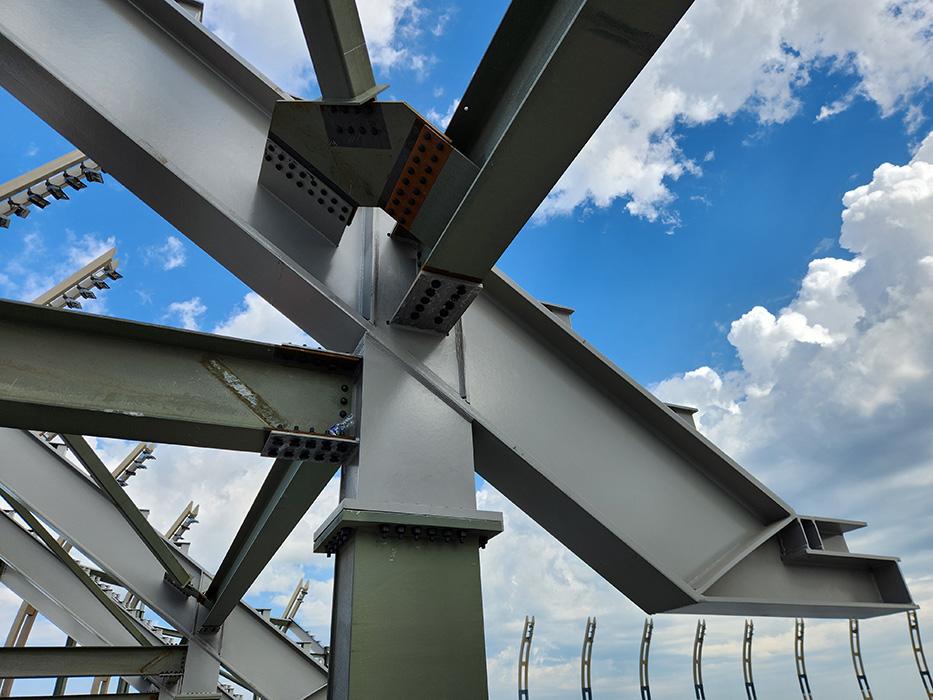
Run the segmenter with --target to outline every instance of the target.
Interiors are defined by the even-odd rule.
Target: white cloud
[[[298,94],[314,92],[316,84],[308,52],[293,3],[279,0],[207,0],[205,14],[207,26],[286,90]],[[396,70],[409,70],[422,78],[435,60],[419,48],[423,24],[431,19],[434,28],[443,31],[442,15],[437,18],[422,8],[418,0],[359,0],[358,5],[368,48],[374,68],[386,73]]]
[[[186,249],[181,239],[170,234],[163,245],[150,247],[146,251],[147,259],[156,261],[161,266],[163,270],[168,271],[184,266],[186,262]]]
[[[821,109],[819,119],[838,113],[858,98],[872,100],[884,116],[913,108],[913,122],[919,118],[911,99],[929,84],[933,55],[931,0],[909,0],[895,4],[887,0],[803,2],[791,0],[762,3],[752,0],[698,0],[584,149],[539,210],[538,218],[567,213],[585,201],[603,207],[622,197],[631,214],[656,220],[674,199],[668,185],[685,174],[701,175],[700,167],[681,150],[675,135],[678,124],[697,125],[749,111],[763,125],[783,123],[799,112],[798,89],[808,82],[810,71],[818,67],[849,75],[856,82],[853,89]]]
[[[446,128],[453,116],[459,104],[460,99],[456,97],[449,105],[447,109],[443,114],[432,108],[427,115],[427,119],[442,129],[446,129]]]
[[[250,292],[244,297],[242,305],[236,308],[225,321],[214,328],[213,333],[269,343],[286,343],[319,347],[316,342],[291,322],[284,315],[254,292]]]
[[[164,320],[174,320],[180,323],[181,327],[188,330],[198,330],[201,316],[207,311],[207,307],[204,305],[199,297],[194,297],[188,300],[170,303],[166,308]]]

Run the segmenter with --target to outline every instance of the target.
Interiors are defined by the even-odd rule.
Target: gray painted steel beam
[[[400,361],[406,372],[472,424],[477,471],[650,613],[671,610],[840,617],[879,614],[913,607],[895,561],[802,549],[796,559],[782,559],[780,532],[797,518],[791,509],[570,330],[563,328],[550,312],[495,270],[485,280],[485,290],[464,316],[461,346],[452,338],[430,338],[385,326],[386,308],[392,313],[410,284],[413,260],[379,233],[368,240],[360,215],[335,247],[256,183],[272,110],[276,99],[288,99],[202,28],[165,2],[139,0],[146,13],[114,0],[59,4],[46,0],[14,0],[0,20],[0,82],[81,149],[93,154],[125,185],[300,326],[330,348],[353,351],[366,333]],[[649,513],[641,489],[654,494],[664,477],[674,481]],[[582,479],[579,468],[581,446],[593,453]],[[94,39],[100,31],[111,39],[105,45]]]
[[[327,678],[325,671],[250,607],[241,602],[225,621],[222,635],[198,636],[198,617],[205,614],[205,609],[165,580],[163,568],[134,532],[126,527],[123,516],[94,484],[63,457],[29,434],[18,430],[0,429],[0,482],[103,569],[135,593],[148,607],[195,644],[201,645],[227,669],[264,697],[286,700],[302,700],[310,691],[325,686]],[[210,583],[210,576],[184,553],[178,553],[182,562],[203,591]],[[22,470],[22,464],[30,464],[30,470]]]
[[[0,356],[9,359],[0,365],[0,424],[20,428],[231,449],[261,452],[271,428],[319,426],[320,433],[339,419],[344,393],[340,387],[350,382],[359,358],[303,348],[270,345],[11,302],[0,302]],[[88,362],[78,373],[60,359],[64,357],[107,358],[105,362]]]
[[[159,700],[159,693],[109,693],[105,695],[107,700]],[[99,700],[101,696],[98,694],[89,694],[75,695],[69,694],[67,697],[71,700]],[[55,700],[61,696],[55,695],[50,696],[20,696],[27,700]]]
[[[487,277],[492,267],[688,9],[693,0],[658,0],[648,3],[620,3],[614,0],[513,0],[446,131],[456,147],[481,168],[479,174],[437,241],[425,241],[430,251],[423,259],[424,273],[440,273],[478,282]],[[460,314],[450,314],[440,330],[447,332]],[[417,278],[409,293],[421,296],[421,282]],[[401,313],[395,320],[405,324],[407,320]]]
[[[205,594],[210,603],[209,612],[200,623],[203,629],[219,628],[336,472],[338,465],[277,459],[273,464],[253,503]]]
[[[298,15],[310,53],[316,76],[325,101],[361,103],[373,97],[381,89],[376,84],[355,0],[294,0]]]
[[[178,646],[140,647],[136,646],[124,647],[111,646],[91,647],[32,647],[0,649],[0,676],[18,678],[38,678],[104,676],[122,675],[127,676],[180,676],[184,668],[186,647]]]

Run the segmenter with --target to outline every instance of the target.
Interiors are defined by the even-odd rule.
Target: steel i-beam
[[[794,654],[797,677],[803,700],[813,700],[812,692],[810,686],[806,668],[805,655],[805,621],[801,618],[795,618],[795,633]]]
[[[181,676],[184,669],[186,648],[182,646],[138,647],[34,647],[28,647],[5,649],[0,656],[0,676],[19,678],[40,678],[106,676]]]
[[[933,700],[933,680],[926,659],[922,643],[918,617],[916,611],[908,611],[907,616],[911,646],[923,686],[929,700]]]
[[[751,620],[745,620],[742,650],[742,666],[744,686],[746,694],[748,700],[757,700],[757,693],[754,682],[752,662],[752,650],[754,631],[754,622]]]
[[[863,700],[873,700],[873,696],[867,676],[862,655],[860,632],[859,620],[855,619],[850,619],[848,623],[849,629],[849,634],[850,650],[857,682]]]
[[[524,622],[519,651],[518,680],[518,696],[519,700],[529,700],[529,695],[528,680],[530,655],[534,631],[535,620],[533,616],[531,617],[526,616]]]
[[[648,617],[645,621],[641,640],[639,658],[639,679],[640,691],[642,700],[651,700],[651,696],[649,678],[649,656],[654,624],[652,618]]]
[[[693,673],[693,681],[695,693],[695,700],[706,700],[705,690],[703,681],[702,670],[702,654],[706,631],[706,620],[698,620],[695,635],[693,647],[692,665]]]
[[[596,628],[596,617],[588,618],[586,623],[581,654],[581,690],[583,700],[592,700],[593,696],[592,690],[591,669],[592,651]]]

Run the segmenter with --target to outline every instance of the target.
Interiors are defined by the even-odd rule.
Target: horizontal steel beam
[[[286,700],[302,700],[313,689],[323,687],[327,679],[325,671],[250,607],[241,602],[226,620],[222,634],[205,637],[198,636],[198,617],[205,615],[205,609],[165,580],[163,568],[132,529],[127,528],[122,515],[102,492],[70,462],[30,434],[18,430],[0,429],[0,482],[42,519],[68,538],[74,545],[124,586],[131,590],[153,611],[192,643],[201,645],[228,670],[264,697]],[[181,551],[179,557],[202,591],[210,585],[210,576]]]
[[[127,676],[177,676],[182,674],[187,648],[182,646],[140,647],[103,646],[99,647],[31,647],[0,649],[0,677],[21,678],[79,677],[120,675]]]
[[[692,4],[692,0],[658,0],[648,3],[621,3],[616,0],[513,0],[446,131],[456,147],[481,168],[478,175],[439,239],[424,241],[429,252],[422,260],[423,274],[442,274],[476,282],[483,280],[574,159]],[[444,332],[452,328],[460,313],[450,313],[438,327]],[[408,295],[422,296],[423,282],[416,278]],[[400,323],[410,322],[404,313],[395,318]]]
[[[105,693],[106,700],[159,700],[159,694],[157,693]],[[70,700],[99,700],[102,694],[90,694],[74,695],[69,693],[67,696]],[[59,696],[55,695],[51,696],[18,696],[26,700],[58,700]]]
[[[356,357],[298,347],[270,345],[11,302],[0,303],[0,384],[0,424],[10,427],[241,450],[260,452],[271,429],[296,426],[303,431],[314,425],[322,433],[340,418],[340,412],[349,408],[343,386],[351,383],[359,362]],[[61,358],[83,358],[81,372]]]
[[[235,607],[336,472],[337,464],[329,465],[278,459],[273,464],[253,503],[205,594],[210,603],[209,612],[201,622],[202,628],[210,629],[219,627]]]

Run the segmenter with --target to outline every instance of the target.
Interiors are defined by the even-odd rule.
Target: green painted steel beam
[[[63,440],[92,478],[114,503],[132,528],[139,536],[163,567],[168,577],[180,588],[186,587],[191,581],[191,576],[182,565],[176,552],[152,526],[83,437],[75,435],[62,434]]]
[[[336,472],[339,464],[292,461],[277,459],[273,465],[233,541],[205,595],[210,602],[208,615],[201,622],[201,629],[211,629],[219,627],[240,601],[243,596]]]
[[[308,431],[312,425],[322,432],[341,419],[340,411],[353,411],[343,387],[352,385],[359,363],[358,357],[298,347],[271,345],[164,327],[3,301],[0,305],[0,425],[26,429],[261,452],[270,429],[283,428]]]
[[[0,677],[21,678],[42,678],[108,676],[179,676],[183,672],[187,646],[133,647],[26,647],[0,649]]]

